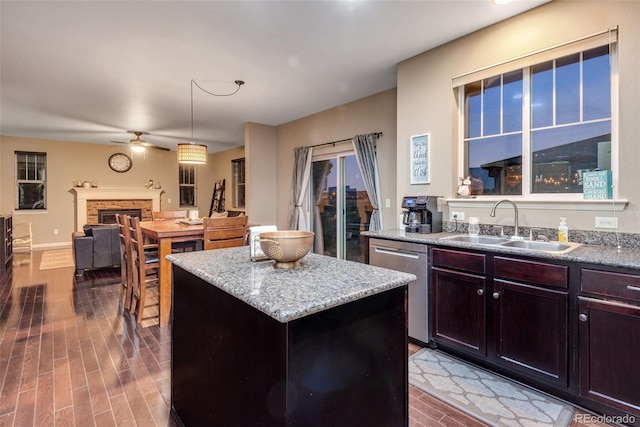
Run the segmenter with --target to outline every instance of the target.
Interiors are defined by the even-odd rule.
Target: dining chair
[[[187,210],[177,210],[173,211],[152,211],[152,221],[171,220],[179,220],[186,219],[187,215]],[[194,240],[185,241],[179,242],[172,242],[172,252],[184,252],[188,250],[192,251],[196,251],[201,247],[202,243],[198,238]]]
[[[137,323],[140,323],[143,319],[145,309],[159,304],[158,303],[147,306],[147,293],[150,287],[154,285],[159,289],[159,272],[160,262],[158,252],[145,251],[145,245],[138,217],[129,217],[128,228],[130,243],[133,276],[132,285],[132,299],[130,309],[130,314],[136,313],[136,317]]]
[[[204,249],[206,250],[241,246],[245,244],[246,240],[246,233],[248,220],[248,216],[236,216],[238,217],[215,218],[203,218],[204,242]]]
[[[129,216],[122,214],[115,214],[116,221],[118,228],[121,258],[121,281],[122,285],[121,296],[121,300],[123,304],[123,310],[129,311],[131,305],[132,291],[132,272],[132,265],[130,257],[131,253],[130,244],[130,236],[128,232],[128,226]]]
[[[187,214],[186,210],[176,210],[172,211],[152,211],[152,221],[163,220],[171,220],[171,219],[175,220],[186,219]]]

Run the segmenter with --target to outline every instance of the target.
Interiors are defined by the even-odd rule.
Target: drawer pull
[[[629,285],[628,284],[627,289],[631,291],[635,291],[640,292],[640,287]]]
[[[482,289],[478,289],[477,292],[478,295],[481,296],[484,294],[484,290]]]
[[[495,300],[499,299],[500,295],[498,292],[494,292],[492,295],[494,299],[497,299]]]
[[[588,316],[585,314],[579,314],[579,320],[583,322],[586,322],[588,320]]]

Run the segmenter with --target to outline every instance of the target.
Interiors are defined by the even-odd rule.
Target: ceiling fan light
[[[190,144],[178,144],[177,149],[178,163],[189,164],[207,164],[207,149],[206,145],[188,143]]]
[[[132,145],[131,148],[132,151],[135,152],[143,152],[145,151],[145,147],[141,145]]]

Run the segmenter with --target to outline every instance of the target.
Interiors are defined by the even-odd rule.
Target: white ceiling
[[[209,91],[226,94],[235,90],[234,79],[247,82],[233,97],[213,97],[194,87],[194,138],[214,152],[243,145],[243,125],[246,121],[277,126],[396,86],[396,63],[427,50],[537,6],[549,0],[520,0],[504,6],[493,5],[490,0],[388,1],[0,1],[0,131],[1,135],[107,144],[112,140],[126,141],[133,137],[126,130],[149,131],[144,140],[173,150],[179,142],[191,141],[190,82],[193,78]]]

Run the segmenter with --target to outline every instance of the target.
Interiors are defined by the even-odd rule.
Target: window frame
[[[178,177],[178,194],[179,208],[198,208],[197,191],[197,165],[193,164],[179,164]],[[193,204],[183,204],[181,195],[183,195],[181,191],[183,187],[193,187]],[[182,170],[187,168],[192,170],[193,174],[193,183],[187,182],[183,182],[183,178],[185,178],[185,175]]]
[[[246,206],[246,160],[243,156],[243,158],[234,159],[231,161],[232,181],[232,193],[233,191],[232,204],[233,208],[244,209]],[[236,169],[241,163],[242,167],[242,173],[238,174]],[[242,204],[239,203],[240,197],[240,190],[242,187],[242,200],[245,202]],[[242,179],[240,180],[238,175],[241,175]]]
[[[468,164],[465,135],[465,86],[475,81],[521,69],[523,73],[523,124],[522,163],[523,185],[521,195],[478,195],[473,199],[462,200],[452,198],[447,200],[449,204],[460,207],[484,205],[501,199],[508,198],[533,207],[553,208],[562,209],[568,208],[573,209],[600,210],[603,204],[608,203],[605,209],[611,209],[612,202],[616,210],[623,210],[629,201],[618,198],[619,160],[619,111],[618,107],[619,89],[617,28],[616,28],[534,53],[452,78],[452,85],[457,101],[457,142],[458,147],[457,166],[458,176],[466,176]],[[611,91],[611,165],[613,183],[613,199],[602,201],[584,200],[582,193],[532,193],[531,141],[530,92],[530,67],[535,64],[564,57],[569,53],[577,53],[609,44]],[[598,39],[599,43],[592,42],[591,38]],[[544,53],[544,59],[539,58]],[[557,49],[556,55],[552,53]]]
[[[48,203],[47,198],[48,191],[47,184],[47,152],[15,151],[14,154],[14,180],[15,185],[14,200],[14,208],[15,212],[25,213],[30,212],[46,212]],[[43,186],[43,208],[28,208],[20,207],[20,203],[19,201],[21,184],[37,184]],[[19,166],[19,157],[20,155],[32,156],[36,166],[35,165],[34,173],[38,174],[38,169],[37,165],[41,162],[43,163],[43,177],[40,179],[30,179],[27,175],[23,178],[19,176],[20,167]],[[28,175],[28,167],[29,160],[28,157],[24,169]]]

